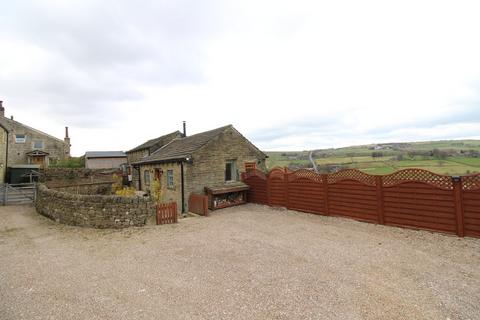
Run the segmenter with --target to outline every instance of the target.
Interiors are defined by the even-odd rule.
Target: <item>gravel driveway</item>
[[[249,204],[216,212],[209,217],[183,219],[179,224],[120,230],[95,230],[60,225],[36,214],[32,207],[0,207],[0,319],[289,319],[480,319],[480,239],[464,238],[356,222],[351,220],[313,215]]]

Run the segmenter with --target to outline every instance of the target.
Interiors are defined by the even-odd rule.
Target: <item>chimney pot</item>
[[[65,138],[69,138],[69,128],[67,127],[65,127]]]
[[[0,116],[3,117],[5,116],[5,108],[3,106],[3,101],[0,101]]]
[[[186,133],[186,121],[183,121],[183,136],[186,137],[187,136]]]

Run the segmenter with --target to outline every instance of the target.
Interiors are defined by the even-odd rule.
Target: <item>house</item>
[[[177,202],[177,207],[183,212],[188,211],[187,201],[190,194],[205,194],[205,190],[216,190],[220,193],[234,190],[241,191],[249,187],[240,182],[240,174],[248,168],[265,170],[265,160],[267,156],[243,136],[231,125],[228,125],[223,127],[189,136],[185,135],[174,139],[150,155],[132,164],[140,170],[140,178],[139,189],[149,193],[161,191],[162,201],[167,202],[173,201]],[[232,193],[225,193],[225,197],[237,196]]]
[[[8,138],[9,131],[0,123],[0,183],[1,183],[5,182],[6,178],[7,160],[7,156],[8,144],[7,146]]]
[[[0,103],[0,126],[3,128],[0,139],[6,139],[5,151],[2,155],[6,160],[3,166],[7,168],[13,165],[37,165],[41,168],[45,168],[59,161],[70,158],[70,150],[71,146],[68,134],[68,127],[65,128],[65,138],[62,140],[14,120],[13,117],[9,118],[5,117],[5,109],[1,100]]]
[[[127,155],[122,151],[87,151],[85,154],[85,168],[90,169],[119,169],[121,165],[127,163]]]
[[[180,138],[184,135],[179,131],[176,131],[171,133],[149,140],[134,148],[126,152],[127,156],[127,160],[132,181],[133,186],[137,189],[140,189],[139,184],[140,179],[139,176],[139,171],[132,166],[132,163],[137,162],[141,159],[149,156],[156,151],[171,141],[176,138]]]

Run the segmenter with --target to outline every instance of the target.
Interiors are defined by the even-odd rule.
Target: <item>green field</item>
[[[446,175],[462,175],[480,172],[480,140],[454,140],[452,141],[418,142],[410,143],[398,143],[349,147],[347,148],[314,150],[314,158],[321,172],[330,172],[347,168],[356,168],[370,174],[388,174],[405,168],[419,168]],[[268,152],[267,167],[270,169],[277,166],[288,167],[292,169],[307,168],[312,166],[309,160],[309,151],[286,151],[284,152]],[[377,153],[374,158],[373,153]]]

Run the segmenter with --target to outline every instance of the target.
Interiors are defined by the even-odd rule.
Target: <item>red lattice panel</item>
[[[453,184],[451,176],[440,175],[423,169],[404,169],[396,172],[382,177],[383,186],[388,187],[408,182],[418,182],[428,184],[441,189],[448,190],[453,190]]]
[[[342,170],[335,173],[331,174],[328,175],[328,183],[331,184],[337,183],[343,180],[352,180],[362,182],[362,183],[367,185],[374,186],[376,185],[375,176],[367,174],[363,172],[356,169],[345,169],[347,170]]]
[[[288,180],[289,182],[294,181],[298,179],[306,180],[310,180],[315,182],[322,183],[322,175],[318,174],[313,171],[305,169],[300,169],[290,173],[288,176]]]
[[[471,175],[462,177],[462,190],[476,190],[480,189],[480,174],[473,174],[475,175]]]

